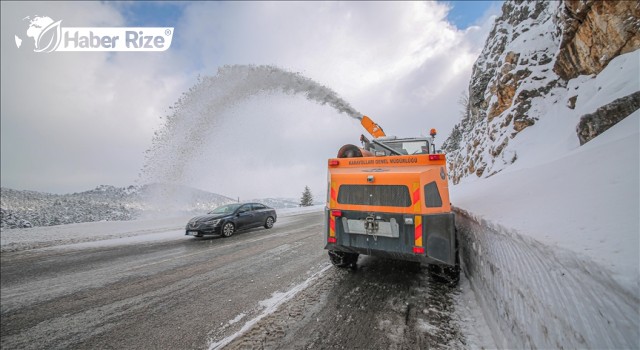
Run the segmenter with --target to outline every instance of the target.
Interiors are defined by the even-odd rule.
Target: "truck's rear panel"
[[[388,257],[398,259],[451,265],[455,264],[455,233],[454,216],[451,212],[449,197],[445,158],[443,154],[424,155],[346,158],[329,159],[327,207],[326,212],[325,249],[344,252]]]

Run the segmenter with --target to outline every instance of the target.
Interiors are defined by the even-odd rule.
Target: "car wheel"
[[[328,252],[331,262],[334,266],[342,268],[357,264],[359,254],[355,253],[348,253],[337,251],[328,250]]]
[[[232,236],[235,230],[235,227],[233,223],[229,222],[228,222],[224,224],[222,228],[222,236],[227,237],[228,237]]]
[[[274,224],[274,220],[273,217],[268,217],[265,222],[264,228],[265,227],[266,229],[270,229],[272,228]]]

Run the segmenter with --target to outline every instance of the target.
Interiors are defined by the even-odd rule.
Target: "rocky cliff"
[[[636,50],[640,47],[640,35],[638,35],[640,11],[640,3],[636,1],[590,1],[569,0],[564,3],[559,24],[563,31],[562,38],[553,70],[566,81],[581,75],[598,74],[612,59],[619,55]]]
[[[496,19],[482,52],[474,66],[469,88],[466,112],[460,123],[456,125],[443,147],[447,153],[452,180],[455,184],[468,177],[487,177],[503,170],[518,161],[520,148],[513,145],[523,143],[523,131],[533,127],[543,119],[556,119],[560,122],[573,122],[573,137],[577,146],[596,136],[640,107],[637,96],[619,96],[621,91],[640,90],[638,76],[628,75],[621,78],[627,80],[624,90],[609,86],[609,91],[599,92],[603,86],[598,86],[595,92],[580,86],[594,84],[599,75],[616,57],[634,52],[640,48],[640,3],[636,1],[507,1],[503,4],[501,16]],[[594,97],[599,93],[599,105],[593,106]]]

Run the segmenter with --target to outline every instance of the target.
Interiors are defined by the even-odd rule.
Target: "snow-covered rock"
[[[571,0],[565,2],[560,24],[563,30],[562,40],[553,69],[562,79],[569,80],[584,75],[598,74],[611,60],[619,55],[634,51],[640,46],[640,20],[640,7],[636,1],[623,1]]]
[[[496,343],[505,348],[637,348],[640,337],[640,104],[640,12],[637,1],[602,2],[588,0],[562,2],[506,1],[481,55],[476,62],[470,84],[467,113],[445,144],[454,187],[450,187],[452,204],[456,207],[465,270],[490,322]]]
[[[640,47],[640,10],[636,2],[569,1],[565,2],[523,1],[506,1],[503,6],[503,13],[496,21],[483,50],[474,66],[469,89],[468,104],[465,116],[452,132],[443,147],[447,151],[452,181],[458,183],[469,176],[485,178],[494,175],[522,159],[513,144],[522,136],[524,130],[532,127],[544,118],[565,118],[564,114],[551,113],[550,106],[559,103],[565,104],[569,113],[580,95],[574,89],[580,85],[575,80],[585,81],[585,74],[598,74],[618,56],[635,51]],[[602,101],[601,105],[595,106],[590,110],[580,110],[584,114],[594,113],[599,108],[613,101]],[[637,81],[637,76],[629,75],[622,79],[627,82]],[[617,117],[618,121],[630,114],[633,110]]]

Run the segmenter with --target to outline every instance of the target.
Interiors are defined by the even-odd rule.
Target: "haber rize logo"
[[[61,27],[62,20],[55,21],[49,17],[36,15],[26,17],[22,20],[29,23],[25,33],[26,37],[15,35],[16,46],[20,49],[27,38],[33,39],[33,52],[74,51],[165,51],[170,47],[173,35],[173,27]]]
[[[49,17],[36,15],[32,18],[28,16],[23,19],[25,21],[29,21],[28,29],[26,31],[26,36],[32,38],[34,42],[34,52],[52,52],[59,46],[61,39],[61,29],[60,25],[62,21],[55,21]],[[15,37],[17,47],[20,48],[23,41],[17,34]]]

